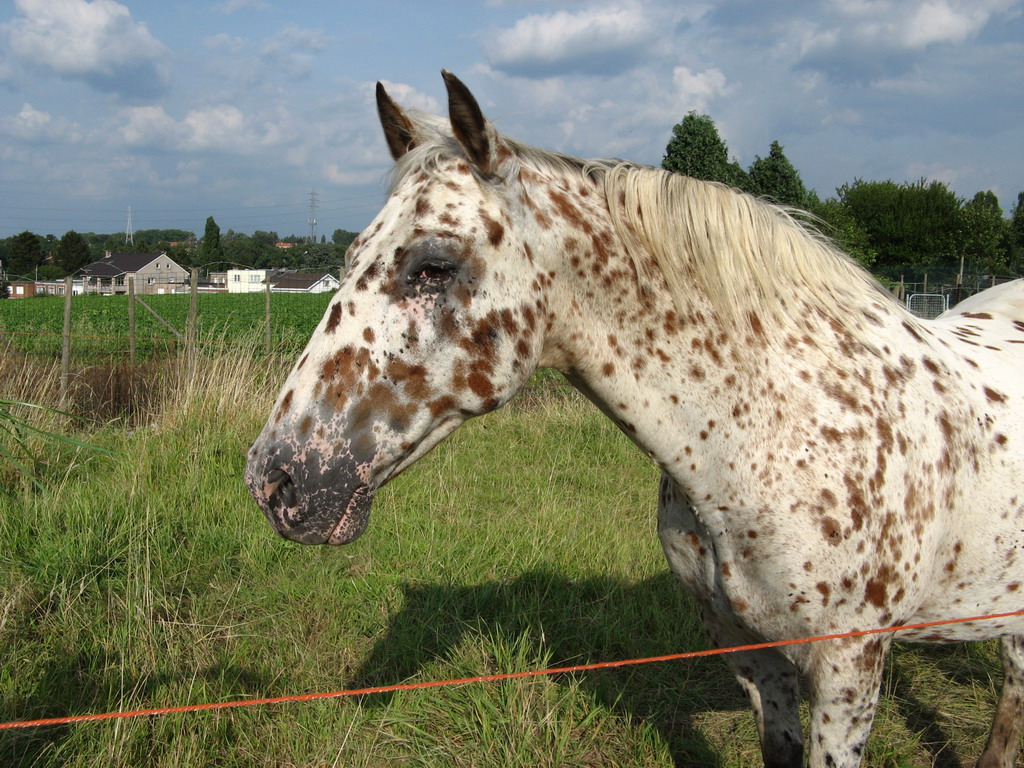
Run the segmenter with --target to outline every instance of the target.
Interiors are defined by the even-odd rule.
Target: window
[[[260,275],[258,274],[251,274],[250,277],[250,282],[253,283],[257,283],[261,282]]]
[[[240,282],[241,280],[241,275],[235,273],[232,277],[234,282]]]

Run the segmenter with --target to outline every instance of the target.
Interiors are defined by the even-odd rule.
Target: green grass
[[[10,479],[0,497],[0,721],[287,695],[657,655],[707,647],[693,605],[666,571],[655,532],[656,471],[597,411],[547,378],[518,403],[469,424],[379,494],[367,534],[346,548],[302,547],[276,537],[240,482],[246,447],[258,432],[274,386],[244,359],[197,371],[144,429],[103,428],[83,436],[115,453],[95,456],[67,446],[52,448],[51,488],[42,491]],[[585,766],[760,765],[753,722],[746,703],[719,660],[702,660],[335,700],[0,732],[0,766]],[[986,733],[998,665],[991,645],[896,653],[867,762],[883,766],[946,765],[977,756]]]
[[[87,295],[72,298],[72,354],[77,359],[95,362],[126,358],[129,347],[128,297]],[[16,352],[53,356],[60,356],[62,344],[64,297],[38,297],[29,299],[0,301],[0,340],[6,340]],[[256,330],[262,331],[265,315],[265,294],[198,294],[197,299],[197,325],[201,335],[210,344],[240,344]],[[332,294],[276,294],[271,295],[272,344],[298,352],[325,311]],[[178,347],[175,336],[143,307],[136,306],[137,352],[140,359],[165,355]],[[187,294],[140,296],[142,300],[180,333],[185,335],[190,299]]]

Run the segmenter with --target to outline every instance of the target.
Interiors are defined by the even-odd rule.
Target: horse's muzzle
[[[356,462],[350,457],[325,457],[307,448],[299,456],[280,446],[269,452],[262,450],[258,440],[250,452],[245,474],[246,485],[255,500],[278,533],[287,539],[305,544],[342,544],[351,542],[363,533],[368,523],[374,491],[360,479]]]

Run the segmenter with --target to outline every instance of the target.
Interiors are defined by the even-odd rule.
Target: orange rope
[[[93,721],[144,716],[151,716],[262,705],[310,701],[314,700],[423,689],[483,682],[491,682],[532,677],[619,667],[666,661],[688,659],[746,651],[752,651],[785,646],[918,629],[984,620],[1014,617],[1024,615],[1024,609],[1011,612],[880,628],[716,649],[678,653],[637,659],[593,663],[554,668],[407,684],[396,684],[384,686],[246,700],[147,709],[0,723],[0,730],[55,725],[63,725]]]

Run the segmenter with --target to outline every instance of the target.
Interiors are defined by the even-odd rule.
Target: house
[[[243,293],[262,292],[266,290],[268,281],[272,292],[300,293],[314,293],[335,292],[340,286],[340,281],[336,275],[326,272],[307,273],[282,270],[252,269],[228,269],[227,274],[227,289],[229,293]]]
[[[7,292],[9,298],[25,298],[37,296],[64,296],[66,285],[64,281],[23,281],[17,280],[9,282]],[[81,281],[75,281],[73,285],[73,295],[81,293]]]
[[[228,269],[226,275],[227,293],[248,293],[265,291],[265,285],[268,269]]]
[[[7,290],[9,298],[25,298],[39,295],[35,282],[31,281],[13,280],[8,283]]]
[[[291,272],[285,272],[270,277],[271,292],[307,293],[311,294],[337,291],[340,286],[340,281],[336,275],[326,272],[309,273]]]
[[[80,271],[86,293],[117,294],[127,293],[129,279],[134,279],[135,291],[139,293],[161,294],[187,291],[190,283],[190,273],[172,260],[164,253],[107,253],[103,259],[89,264]]]

